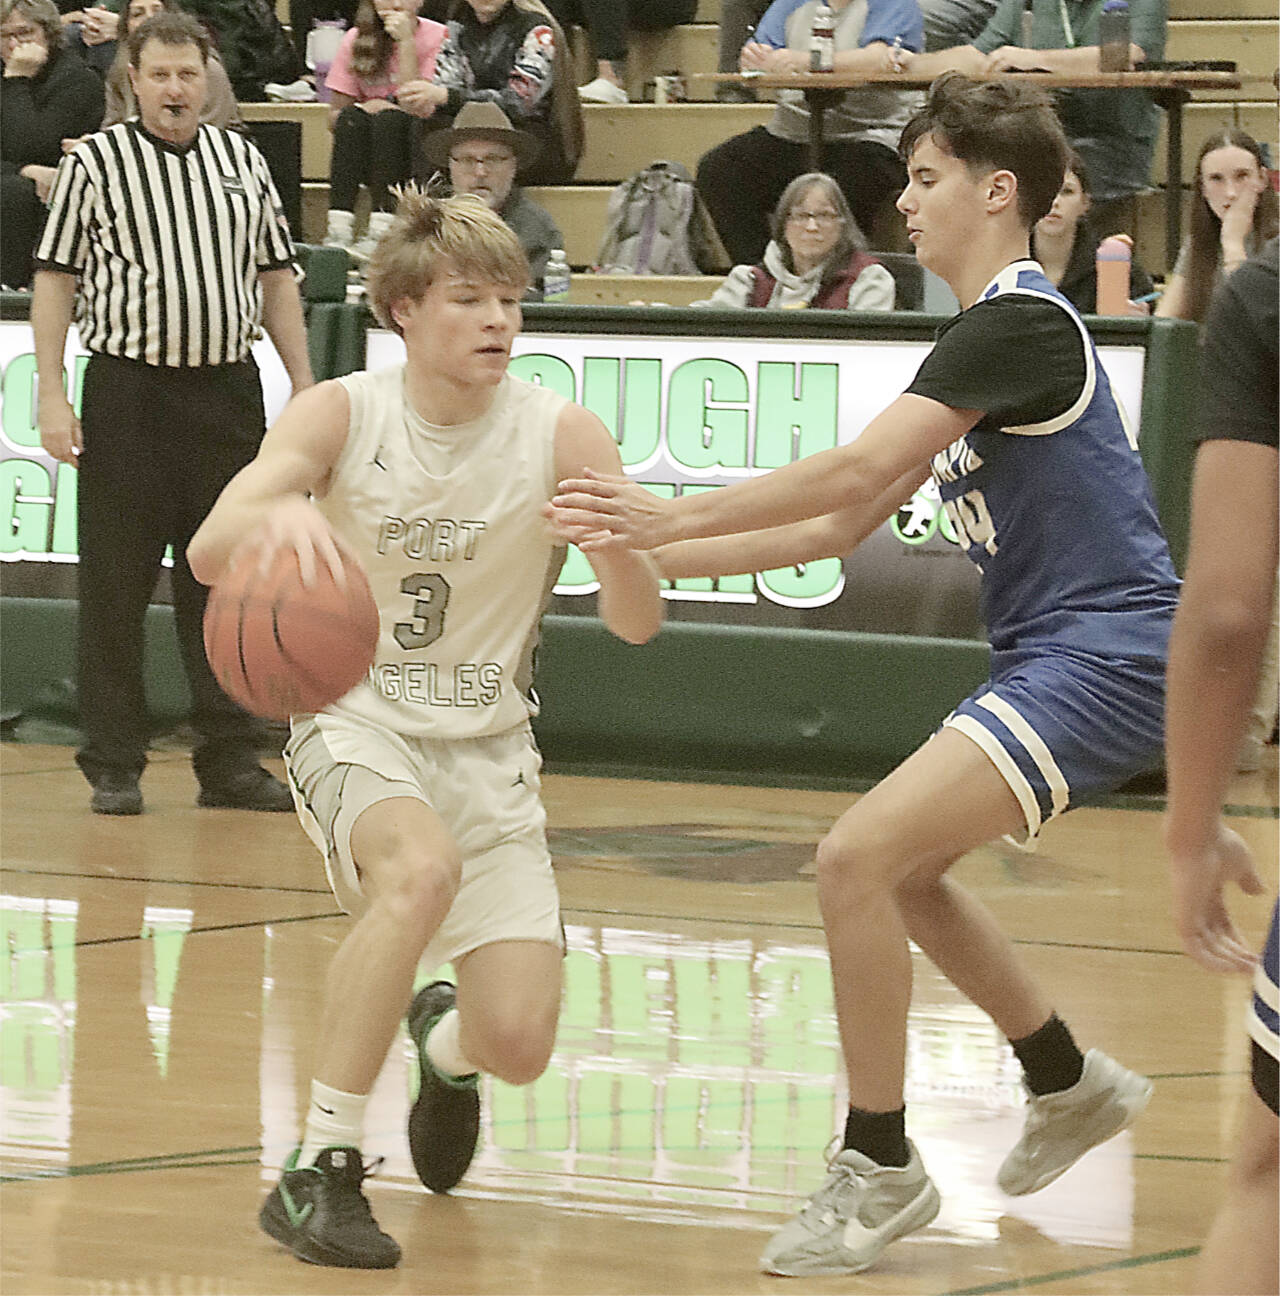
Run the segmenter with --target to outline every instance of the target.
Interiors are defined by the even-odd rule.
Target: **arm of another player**
[[[908,393],[899,396],[852,442],[793,462],[762,476],[715,490],[663,501],[636,484],[592,478],[562,481],[553,503],[557,525],[588,553],[615,538],[632,548],[651,549],[674,541],[769,530],[829,514],[848,513],[847,526],[863,536],[883,520],[886,495],[897,490],[900,479],[923,480],[933,456],[961,437],[982,416],[980,411],[954,409],[930,398]]]
[[[657,570],[650,556],[616,544],[586,555],[600,584],[598,603],[600,616],[611,632],[628,643],[645,643],[659,631],[664,613]],[[586,470],[621,476],[622,466],[616,443],[597,416],[577,405],[569,404],[561,414],[557,423],[555,445],[555,468],[557,477]],[[566,538],[553,523],[553,528],[562,539]]]
[[[1223,893],[1228,882],[1253,895],[1263,890],[1246,844],[1219,818],[1254,692],[1269,623],[1277,561],[1276,449],[1250,441],[1205,441],[1198,452],[1193,485],[1191,541],[1187,573],[1170,643],[1166,729],[1169,800],[1164,832],[1170,860],[1175,922],[1187,953],[1211,971],[1248,971],[1255,961],[1230,920]],[[1241,531],[1240,519],[1250,519],[1246,531]]]
[[[236,562],[258,550],[265,567],[278,549],[291,546],[297,553],[304,584],[313,582],[318,557],[341,582],[344,567],[335,536],[308,496],[322,494],[345,444],[350,416],[350,398],[344,385],[331,381],[311,387],[292,400],[265,436],[255,458],[228,483],[188,546],[187,559],[194,576],[204,584],[213,584],[235,555]]]
[[[263,295],[263,326],[279,354],[290,380],[294,396],[315,384],[311,368],[301,298],[293,270],[289,268],[261,271],[260,278]]]
[[[917,466],[896,480],[868,510],[846,509],[785,526],[727,536],[674,542],[652,551],[662,577],[673,580],[691,577],[713,577],[766,571],[828,557],[844,557],[908,500],[929,474]]]

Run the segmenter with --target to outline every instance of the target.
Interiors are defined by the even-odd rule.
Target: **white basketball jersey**
[[[408,406],[402,365],[376,372],[355,372],[340,379],[352,402],[348,438],[319,508],[365,563],[381,618],[376,660],[366,678],[328,710],[356,716],[407,735],[458,739],[498,733],[527,722],[536,709],[531,666],[539,622],[564,556],[539,511],[554,491],[554,430],[566,400],[550,390],[506,376],[497,388],[490,410],[471,423],[443,428],[427,424]]]

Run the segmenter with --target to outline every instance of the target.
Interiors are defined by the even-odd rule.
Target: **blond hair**
[[[523,294],[529,282],[528,260],[516,234],[481,199],[467,194],[442,199],[411,186],[401,193],[393,225],[377,246],[366,273],[367,301],[381,325],[401,332],[391,315],[392,303],[402,299],[420,300],[444,268],[485,282],[509,285]]]

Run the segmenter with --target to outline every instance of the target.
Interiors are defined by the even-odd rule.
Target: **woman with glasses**
[[[709,300],[699,305],[723,307],[759,307],[777,309],[815,308],[866,311],[891,311],[895,302],[894,281],[889,271],[866,252],[866,242],[836,181],[825,173],[811,172],[797,177],[786,187],[771,218],[772,238],[759,265],[737,265]]]

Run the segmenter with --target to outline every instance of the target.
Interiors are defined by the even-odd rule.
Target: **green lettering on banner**
[[[583,367],[583,405],[598,416],[615,437],[624,466],[628,467],[650,461],[657,452],[660,442],[662,361],[651,358],[622,359],[610,357],[587,357]]]
[[[783,600],[803,601],[811,603],[838,591],[843,573],[843,560],[838,557],[831,557],[766,572],[760,575],[760,585],[766,596],[776,595]]]
[[[748,462],[749,386],[747,376],[739,366],[720,359],[689,360],[678,366],[671,378],[668,396],[667,434],[668,451],[675,462],[689,469],[702,470],[718,467],[745,468]],[[712,408],[710,402],[741,404],[742,408]]]
[[[838,365],[825,363],[796,364],[776,361],[759,363],[755,431],[754,467],[773,469],[837,445]]]
[[[514,358],[509,363],[508,372],[517,378],[549,388],[570,401],[576,400],[576,379],[572,366],[556,356],[530,353]]]
[[[49,540],[50,500],[52,489],[48,471],[42,464],[19,458],[0,461],[0,496],[6,507],[9,522],[0,538],[0,554],[43,554],[48,551]]]
[[[2,388],[2,425],[5,442],[16,448],[40,449],[40,441],[35,416],[35,353],[25,353],[15,357],[5,369]]]

